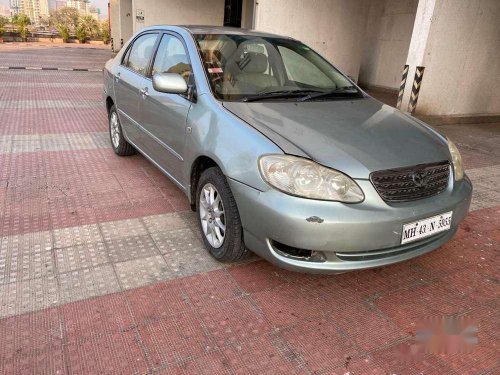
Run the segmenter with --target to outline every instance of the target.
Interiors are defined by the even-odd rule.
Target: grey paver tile
[[[97,224],[90,224],[92,225],[87,225],[63,228],[53,230],[54,242],[54,248],[61,248],[78,245],[79,244],[85,243],[102,242],[103,240],[101,233]]]
[[[155,243],[149,235],[143,236],[135,236],[114,240],[107,241],[106,244],[108,255],[110,260],[115,263],[133,259],[142,258],[158,255],[159,252],[155,244]]]
[[[136,236],[147,235],[147,231],[146,228],[140,219],[128,219],[126,220],[114,221],[101,223],[99,224],[104,238],[106,241],[128,237],[132,236]]]
[[[60,303],[60,298],[57,280],[54,276],[50,276],[13,283],[0,285],[0,317],[4,317],[13,315],[17,315],[50,307],[55,306]]]
[[[188,223],[177,213],[170,213],[166,214],[148,216],[143,218],[144,223],[146,227],[150,233],[160,232],[170,230],[184,228],[188,227]]]
[[[184,277],[227,267],[228,265],[217,261],[209,254],[205,248],[201,247],[195,248],[184,248],[169,252],[163,255],[167,264],[177,277]]]
[[[60,274],[59,280],[61,299],[61,303],[66,303],[74,301],[116,292],[120,290],[120,287],[113,268],[111,264],[106,264],[97,267],[87,268]]]
[[[183,229],[179,229],[161,232],[153,233],[151,235],[159,249],[162,254],[165,254],[170,252],[201,247],[203,246],[199,234],[188,228]]]
[[[124,289],[129,289],[139,287],[158,281],[170,279],[174,278],[176,276],[174,271],[166,263],[162,256],[158,255],[156,256],[126,261],[126,262],[115,263],[115,269],[121,284]]]
[[[0,239],[0,283],[8,283],[37,278],[44,276],[54,275],[55,269],[51,252],[52,244],[50,232],[45,231],[27,234],[4,237]]]
[[[103,242],[95,242],[93,243],[85,243],[63,248],[54,249],[54,255],[57,269],[59,273],[64,273],[84,268],[96,267],[109,262],[105,245]]]

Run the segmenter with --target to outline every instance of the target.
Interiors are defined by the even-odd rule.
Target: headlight
[[[359,186],[350,178],[342,173],[335,170],[324,167],[310,160],[288,155],[266,155],[259,158],[259,168],[264,180],[277,189],[285,193],[297,196],[313,199],[345,202],[354,203],[363,201],[364,195]]]
[[[462,158],[458,149],[454,143],[450,140],[448,138],[448,145],[451,156],[453,166],[454,174],[454,179],[457,181],[462,179],[464,175],[464,170],[463,165]]]

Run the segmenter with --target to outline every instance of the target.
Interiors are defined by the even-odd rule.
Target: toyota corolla
[[[451,239],[469,209],[472,187],[464,172],[460,153],[453,143],[417,119],[371,98],[350,79],[308,46],[292,38],[240,29],[193,26],[156,26],[143,29],[131,38],[116,56],[106,64],[104,75],[104,95],[108,112],[111,144],[116,154],[126,156],[139,151],[176,184],[186,195],[195,211],[206,249],[219,261],[232,261],[242,258],[249,250],[282,267],[300,271],[334,273],[376,267],[403,261],[432,251]]]

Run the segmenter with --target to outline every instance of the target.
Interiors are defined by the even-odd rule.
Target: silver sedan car
[[[246,255],[249,250],[284,268],[317,273],[337,273],[386,265],[406,260],[434,250],[452,238],[469,209],[472,187],[464,172],[460,154],[453,143],[417,119],[375,100],[307,45],[288,37],[232,28],[191,26],[156,26],[143,29],[131,38],[114,58],[107,62],[104,73],[104,96],[108,113],[111,143],[116,155],[130,155],[139,151],[184,191],[197,215],[205,246],[212,256],[221,261],[234,261]]]

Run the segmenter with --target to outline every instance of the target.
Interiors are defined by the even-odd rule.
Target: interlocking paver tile
[[[244,292],[236,282],[226,270],[218,270],[211,272],[198,274],[194,276],[182,278],[181,282],[190,298],[191,302],[196,306],[205,306],[214,303],[222,302],[242,296]]]
[[[185,228],[189,227],[187,222],[181,218],[183,217],[177,213],[167,213],[169,214],[156,215],[144,217],[143,221],[148,231],[151,233],[161,232],[171,230]]]
[[[133,259],[142,258],[158,255],[159,252],[152,238],[148,235],[141,236],[132,236],[114,240],[106,241],[106,245],[109,258],[112,262],[120,262]]]
[[[59,279],[61,299],[64,303],[70,302],[119,291],[120,287],[113,268],[111,264],[105,264],[96,267],[80,269],[60,274]]]
[[[72,374],[122,374],[126,373],[141,374],[145,374],[148,369],[145,356],[137,339],[134,331],[128,331],[96,336],[82,342],[74,342],[65,346],[65,353],[68,363],[68,372]]]
[[[161,255],[146,258],[142,258],[118,263],[115,264],[116,272],[121,284],[124,289],[129,289],[139,287],[158,281],[175,278],[175,272],[165,262]]]
[[[28,235],[18,235],[0,238],[0,284],[14,282],[54,275],[54,264],[51,252],[52,242],[50,232],[38,232]]]
[[[245,297],[241,297],[223,302],[207,305],[200,306],[199,311],[202,319],[207,329],[214,338],[217,344],[221,346],[234,345],[253,337],[261,335],[270,329],[270,325],[266,320],[264,314],[253,304],[251,300]]]
[[[152,233],[151,235],[163,255],[164,254],[173,253],[197,248],[202,247],[202,243],[198,238],[197,234],[194,233],[192,229],[188,228],[181,229],[176,229],[165,231]]]
[[[60,297],[58,284],[55,276],[48,276],[35,279],[31,279],[14,283],[0,285],[0,317],[16,315],[54,306],[60,303]]]
[[[104,222],[99,224],[104,238],[106,241],[123,238],[131,236],[140,236],[148,234],[146,228],[140,219],[128,219],[127,220]]]
[[[63,248],[77,245],[87,243],[99,242],[103,241],[99,227],[97,224],[90,224],[92,225],[75,226],[77,227],[58,228],[53,230],[54,244],[54,248]]]
[[[238,373],[259,374],[306,374],[311,372],[304,368],[301,359],[287,348],[284,351],[282,345],[279,345],[281,340],[277,339],[276,334],[269,334],[267,335],[261,335],[252,340],[248,340],[240,344],[222,349],[223,353],[228,359],[232,369],[235,369]]]
[[[85,341],[92,337],[106,334],[110,334],[122,331],[130,330],[134,325],[132,316],[129,311],[124,294],[114,294],[104,297],[98,297],[63,305],[60,309],[66,340],[69,343]]]
[[[110,261],[107,255],[106,245],[102,242],[96,242],[92,243],[83,243],[68,247],[54,249],[54,256],[58,273],[64,273],[80,269],[96,267],[109,262]]]
[[[198,317],[192,311],[185,311],[185,312],[163,319],[158,320],[139,328],[140,336],[150,356],[154,368],[177,364],[184,361],[207,353],[216,348],[215,344],[210,339]]]
[[[172,280],[167,282],[162,282],[131,290],[126,292],[126,297],[135,320],[137,324],[142,325],[146,323],[183,312],[192,309],[192,305],[189,298],[186,288],[184,288],[182,282],[177,280]]]

